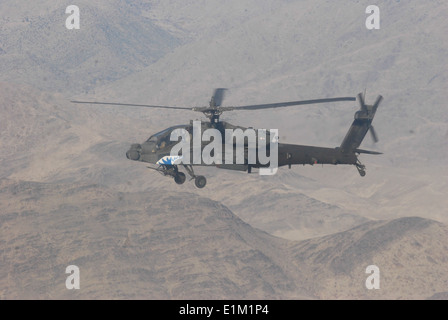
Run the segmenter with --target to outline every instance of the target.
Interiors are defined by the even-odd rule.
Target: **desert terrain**
[[[225,1],[110,1],[99,4],[79,0],[80,30],[66,29],[66,1],[28,1],[0,2],[0,247],[0,299],[430,299],[448,299],[448,118],[446,98],[448,79],[448,4],[442,1],[377,2],[382,24],[379,30],[368,30],[365,25],[367,1]],[[223,104],[231,106],[354,95],[366,91],[366,101],[372,104],[380,93],[384,98],[373,123],[380,139],[376,145],[368,134],[360,147],[385,154],[359,156],[368,173],[361,178],[354,166],[304,166],[282,167],[273,177],[199,166],[196,171],[207,177],[207,187],[198,190],[189,180],[183,186],[146,168],[146,164],[127,160],[125,154],[132,143],[142,143],[151,135],[173,125],[206,118],[198,112],[72,104],[71,99],[176,106],[206,106],[215,87],[229,88]],[[351,102],[304,106],[267,111],[234,111],[223,114],[222,119],[236,125],[279,129],[280,142],[329,147],[339,147],[359,106]],[[67,290],[65,268],[73,264],[80,268],[80,290]],[[368,289],[366,267],[376,265],[380,272],[379,289]]]

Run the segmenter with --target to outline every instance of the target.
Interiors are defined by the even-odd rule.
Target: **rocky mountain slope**
[[[381,12],[381,30],[366,30],[365,25],[367,2],[245,0],[241,1],[109,1],[100,5],[80,0],[81,30],[66,30],[65,1],[28,1],[1,1],[0,6],[0,166],[0,295],[1,299],[102,299],[106,298],[187,299],[298,299],[445,299],[448,291],[447,196],[448,120],[444,101],[447,82],[447,3],[440,1],[377,2]],[[131,143],[142,142],[161,129],[202,117],[194,113],[70,104],[71,99],[83,99],[184,106],[206,106],[214,87],[229,87],[224,105],[237,105],[352,95],[365,90],[368,104],[380,93],[385,98],[373,123],[381,141],[373,145],[368,135],[361,147],[384,152],[381,156],[361,155],[361,160],[367,167],[367,176],[361,178],[352,166],[297,166],[268,177],[213,168],[196,169],[208,178],[206,189],[195,189],[190,181],[181,186],[147,169],[145,164],[126,160],[125,153]],[[358,108],[357,104],[333,104],[259,112],[226,112],[221,118],[237,125],[280,129],[280,142],[336,147],[340,144]],[[81,271],[81,290],[70,291],[65,288],[65,266],[77,264]],[[369,264],[380,269],[380,290],[368,290],[365,286]]]
[[[67,17],[66,8],[70,5],[65,1],[35,1],[31,3],[24,1],[1,1],[0,10],[3,14],[0,23],[0,80],[28,84],[42,89],[70,94],[91,92],[96,86],[106,84],[146,67],[180,44],[180,40],[169,32],[157,26],[149,19],[140,14],[140,9],[135,6],[133,2],[115,1],[93,4],[88,1],[78,1],[76,4],[80,12],[80,29],[68,30],[65,25]],[[145,6],[137,1],[135,4]]]
[[[347,231],[324,237],[294,242],[274,237],[250,226],[218,202],[189,193],[172,193],[155,188],[146,192],[133,193],[119,192],[97,185],[73,183],[57,184],[51,183],[24,182],[2,179],[0,188],[1,214],[1,251],[0,285],[2,298],[52,299],[255,299],[328,298],[391,298],[395,299],[428,298],[445,291],[448,284],[447,258],[446,254],[448,230],[446,226],[431,220],[419,218],[405,218],[389,221],[368,222]],[[371,291],[365,288],[366,277],[365,268],[374,263],[380,270],[380,289]],[[80,290],[67,290],[65,269],[70,264],[80,268]]]

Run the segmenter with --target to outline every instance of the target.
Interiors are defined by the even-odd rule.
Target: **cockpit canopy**
[[[147,142],[151,142],[156,144],[156,148],[159,149],[163,149],[168,147],[172,148],[171,147],[178,143],[178,141],[170,141],[171,134],[174,130],[179,129],[184,129],[188,131],[189,132],[191,132],[191,126],[187,125],[176,125],[178,126],[173,126],[163,130],[153,135],[148,138]]]

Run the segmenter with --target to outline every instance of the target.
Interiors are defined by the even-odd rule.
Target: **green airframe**
[[[357,159],[360,153],[376,155],[383,153],[359,149],[361,143],[369,130],[375,143],[378,139],[371,122],[383,97],[379,95],[373,105],[365,105],[363,94],[359,93],[357,98],[361,108],[354,114],[354,120],[340,146],[334,148],[278,143],[277,148],[278,152],[277,163],[278,167],[300,164],[330,164],[334,165],[343,164],[354,165],[362,177],[366,175],[365,166]],[[161,161],[166,158],[170,158],[171,150],[179,141],[170,141],[171,134],[177,129],[182,129],[193,133],[193,120],[189,124],[172,126],[153,135],[142,144],[132,144],[126,155],[129,160],[147,162],[158,167],[148,167],[174,179],[177,184],[183,184],[186,179],[186,175],[178,169],[181,164],[192,179],[196,180],[195,184],[199,189],[206,186],[206,177],[194,173],[193,166],[212,165],[222,169],[245,171],[251,173],[253,168],[265,168],[269,165],[261,163],[257,156],[256,161],[248,161],[248,142],[244,141],[244,163],[236,164],[207,164],[202,161],[194,164],[185,164],[181,161]],[[297,101],[263,104],[230,107],[222,105],[225,89],[217,87],[214,91],[208,107],[178,107],[105,102],[71,101],[75,103],[81,103],[107,105],[128,106],[182,110],[189,110],[201,112],[211,121],[201,123],[202,131],[213,128],[218,130],[224,138],[226,129],[237,129],[246,130],[247,128],[233,125],[219,119],[220,115],[226,111],[254,110],[341,101],[356,101],[356,97],[344,97]],[[272,141],[268,129],[265,147],[268,151]],[[208,144],[201,141],[201,150]],[[233,140],[233,147],[234,151],[237,146]],[[226,141],[222,140],[223,150]]]

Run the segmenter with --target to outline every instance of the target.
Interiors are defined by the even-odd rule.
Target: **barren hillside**
[[[3,178],[0,188],[0,200],[2,204],[0,241],[2,249],[0,275],[1,297],[9,299],[23,298],[30,299],[226,299],[359,298],[389,298],[398,299],[429,298],[444,291],[448,285],[447,252],[448,229],[442,224],[422,218],[404,218],[390,221],[368,222],[350,230],[330,236],[295,242],[274,237],[252,227],[219,203],[190,193],[176,193],[163,191],[156,188],[143,192],[123,193],[97,185],[73,183],[62,184],[12,181]],[[80,267],[80,290],[70,291],[65,288],[65,269],[69,264]],[[365,268],[372,263],[380,268],[380,289],[371,291],[365,288]]]
[[[215,0],[113,1],[98,3],[79,1],[81,29],[66,30],[66,1],[16,1],[8,0],[0,2],[0,242],[0,299],[209,299],[446,299],[448,288],[448,197],[446,88],[448,83],[447,1],[379,1],[381,29],[368,31],[365,26],[367,1],[348,2],[332,1]],[[368,135],[360,147],[385,153],[359,156],[368,173],[362,178],[353,166],[299,166],[281,169],[272,177],[198,166],[196,172],[207,177],[207,188],[197,189],[190,180],[181,186],[147,168],[147,163],[129,161],[124,155],[132,143],[140,143],[162,129],[205,117],[191,111],[158,110],[69,103],[74,99],[191,107],[206,106],[215,87],[227,87],[225,106],[355,95],[365,90],[367,103],[372,103],[380,93],[384,97],[373,123],[380,139],[375,145]],[[332,103],[258,111],[225,112],[220,119],[245,127],[278,128],[281,142],[328,147],[339,147],[359,107],[356,103]],[[65,288],[65,268],[73,263],[81,269],[81,290],[70,291]],[[365,285],[369,264],[380,269],[380,290],[368,290]]]

